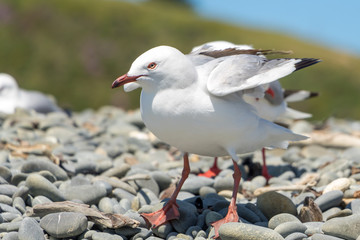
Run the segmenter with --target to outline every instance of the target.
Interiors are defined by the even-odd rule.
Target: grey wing
[[[207,83],[207,87],[210,93],[217,96],[223,96],[243,90],[256,87],[260,85],[267,84],[290,74],[295,71],[319,62],[319,60],[306,58],[302,59],[288,58],[276,59],[268,60],[260,56],[252,55],[236,55],[223,58],[224,60],[219,63],[210,73]]]

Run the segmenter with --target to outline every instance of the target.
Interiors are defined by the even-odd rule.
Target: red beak
[[[129,76],[126,74],[125,74],[121,76],[116,79],[112,84],[112,88],[116,88],[123,85],[127,83],[133,82],[137,80],[137,78],[141,77],[143,75],[133,76]]]

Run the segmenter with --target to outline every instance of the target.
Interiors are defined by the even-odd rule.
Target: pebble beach
[[[233,188],[232,161],[227,157],[219,157],[220,174],[213,179],[197,175],[206,171],[213,165],[213,158],[194,155],[190,155],[191,174],[182,188],[177,201],[181,217],[155,229],[150,228],[140,214],[152,212],[161,208],[173,191],[182,171],[182,153],[156,138],[143,124],[139,110],[127,112],[119,108],[105,106],[97,110],[90,109],[68,115],[61,112],[50,113],[46,115],[19,109],[13,114],[0,114],[0,238],[9,240],[74,239],[106,240],[175,239],[195,240],[212,239],[214,231],[210,224],[226,215]],[[273,176],[268,182],[261,174],[261,150],[241,156],[242,161],[238,163],[243,173],[237,200],[237,210],[241,222],[223,224],[218,231],[222,240],[241,239],[282,239],[291,240],[310,239],[317,240],[360,239],[360,121],[330,118],[321,124],[316,124],[303,120],[290,123],[289,127],[295,132],[309,136],[308,140],[292,144],[285,150],[274,149],[266,151],[269,173]]]

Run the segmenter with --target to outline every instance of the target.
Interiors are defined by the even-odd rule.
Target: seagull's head
[[[4,73],[0,73],[0,97],[3,98],[10,97],[14,95],[18,90],[18,86],[16,81],[11,75]]]
[[[115,80],[112,85],[112,89],[124,85],[125,91],[130,91],[138,87],[141,87],[145,89],[160,89],[174,86],[179,87],[184,87],[189,84],[189,82],[195,79],[193,74],[197,75],[195,68],[191,62],[185,55],[175,48],[167,46],[158,46],[147,51],[141,55],[133,62],[129,71]]]

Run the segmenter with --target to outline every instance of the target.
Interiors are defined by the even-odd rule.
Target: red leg
[[[218,168],[217,163],[218,158],[216,157],[215,156],[213,165],[207,172],[198,174],[198,176],[202,176],[210,178],[213,177],[217,176],[221,171],[222,170]]]
[[[266,163],[266,159],[265,148],[262,148],[262,156],[263,162],[262,171],[262,175],[266,178],[267,182],[272,176],[268,173],[268,171]]]
[[[151,213],[146,213],[140,214],[153,226],[151,227],[155,228],[161,225],[170,220],[177,219],[178,219],[180,215],[178,210],[178,206],[176,203],[176,199],[181,188],[183,184],[187,178],[190,172],[190,168],[189,164],[188,153],[185,153],[183,159],[184,157],[184,165],[182,173],[182,176],[174,192],[169,200],[163,208],[155,212]]]
[[[221,225],[225,223],[232,222],[238,222],[239,218],[237,212],[236,200],[239,186],[241,178],[241,173],[239,168],[236,162],[233,159],[234,171],[233,177],[234,179],[234,185],[231,202],[228,208],[228,212],[226,216],[222,219],[211,224],[214,228],[215,232],[215,239],[219,237],[219,233],[218,232]]]

